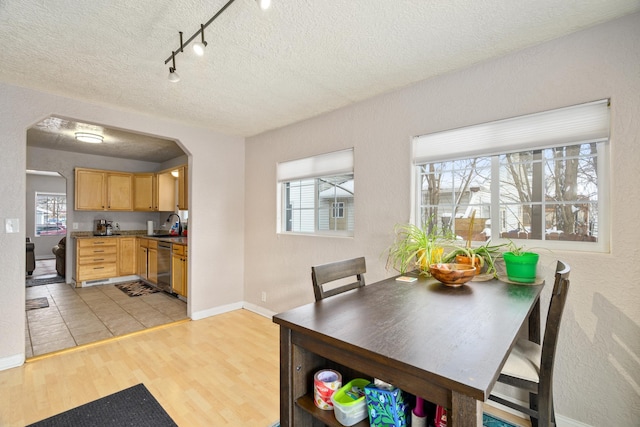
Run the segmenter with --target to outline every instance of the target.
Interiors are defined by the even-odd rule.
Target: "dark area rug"
[[[32,310],[36,309],[49,307],[48,297],[38,297],[40,298],[27,299],[25,303],[25,307],[26,311]]]
[[[31,278],[25,280],[25,286],[30,287],[44,285],[59,283],[65,283],[65,278],[58,275],[54,277],[38,278]]]
[[[177,425],[142,383],[132,387],[83,405],[30,425],[26,427],[108,427],[125,426],[148,427],[177,427]]]
[[[161,291],[159,289],[145,283],[141,281],[136,281],[132,282],[127,282],[114,285],[119,289],[126,293],[128,296],[133,297],[151,294]]]

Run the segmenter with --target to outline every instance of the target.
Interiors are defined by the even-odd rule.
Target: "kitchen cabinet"
[[[147,266],[147,280],[154,284],[158,283],[158,256],[157,247],[158,243],[156,240],[148,239]]]
[[[124,172],[117,172],[79,168],[75,168],[75,210],[90,210],[133,211],[133,174]]]
[[[178,201],[177,205],[179,210],[188,210],[188,167],[189,166],[185,165],[178,168],[178,174],[179,172],[178,181]]]
[[[118,276],[137,275],[137,252],[136,237],[121,237],[117,238],[118,244],[117,261],[118,259]]]
[[[144,280],[148,280],[148,245],[149,239],[140,238],[138,239],[137,260],[137,267],[138,275]]]
[[[158,211],[157,200],[157,193],[156,174],[152,173],[135,173],[133,177],[134,196],[133,197],[133,211]]]
[[[174,212],[176,205],[176,179],[172,176],[170,172],[164,172],[156,174],[157,190],[157,211],[170,212]]]
[[[117,239],[113,238],[91,238],[87,239],[78,239],[76,242],[76,259],[75,280],[78,285],[82,282],[90,280],[106,279],[118,276],[117,251],[118,253]]]
[[[174,292],[186,298],[187,296],[187,267],[188,247],[184,245],[174,244],[172,245],[171,264],[171,281]]]

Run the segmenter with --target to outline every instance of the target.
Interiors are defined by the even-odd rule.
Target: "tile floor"
[[[26,287],[26,299],[46,297],[49,303],[49,307],[26,311],[26,357],[31,357],[111,337],[125,334],[187,318],[185,302],[161,292],[137,297],[130,297],[112,284],[77,288],[64,283]],[[40,277],[51,274],[49,262],[37,261],[33,277]]]

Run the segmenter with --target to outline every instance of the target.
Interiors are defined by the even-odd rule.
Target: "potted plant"
[[[505,264],[508,279],[513,282],[526,283],[534,283],[536,276],[537,265],[539,258],[539,254],[524,250],[522,246],[516,246],[511,240],[508,245],[508,251],[503,253],[503,257]]]
[[[476,275],[482,272],[496,276],[497,272],[495,264],[495,260],[500,254],[500,249],[506,244],[494,245],[490,245],[490,240],[478,247],[472,247],[468,244],[466,247],[458,246],[453,246],[452,250],[443,256],[442,261],[446,263],[453,262],[457,263],[474,265],[476,268]]]
[[[435,227],[430,230],[419,227],[413,224],[397,224],[394,228],[396,238],[394,242],[388,249],[387,268],[394,268],[402,274],[415,269],[419,269],[421,274],[429,274],[429,265],[433,263],[437,263],[441,262],[444,249],[448,242],[447,238]]]

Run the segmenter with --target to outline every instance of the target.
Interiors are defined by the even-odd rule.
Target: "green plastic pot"
[[[539,254],[531,252],[525,252],[519,255],[517,255],[511,252],[505,252],[503,256],[505,263],[508,278],[510,281],[522,283],[533,283],[536,278],[536,270],[539,257]]]

